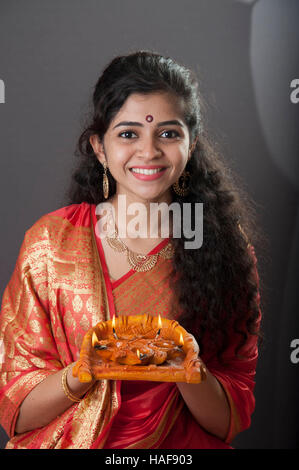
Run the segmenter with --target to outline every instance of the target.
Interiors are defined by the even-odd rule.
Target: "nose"
[[[162,151],[158,144],[157,139],[153,136],[149,136],[147,137],[146,137],[140,141],[140,146],[138,151],[138,155],[139,157],[144,159],[145,160],[152,160],[152,159],[161,157],[162,153]]]

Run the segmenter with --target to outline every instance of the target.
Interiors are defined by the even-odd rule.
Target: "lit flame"
[[[112,321],[112,327],[115,328],[115,316],[113,316]]]
[[[99,341],[97,336],[95,332],[93,332],[92,337],[92,346],[94,347],[96,343],[100,342]]]
[[[180,333],[180,337],[179,341],[180,345],[184,346],[182,345],[184,345],[184,341],[182,333]]]
[[[136,352],[138,359],[140,359],[140,352],[138,348]]]
[[[161,318],[159,313],[158,322],[158,327],[159,329],[162,328],[162,323]]]

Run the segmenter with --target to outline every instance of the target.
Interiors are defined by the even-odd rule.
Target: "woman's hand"
[[[203,362],[199,356],[200,349],[196,340],[194,336],[188,332],[189,337],[186,341],[188,342],[188,351],[186,357],[184,361],[184,365],[186,370],[186,377],[188,381],[196,369],[200,371],[201,381],[205,380],[206,376],[206,367]]]
[[[92,338],[93,328],[86,333],[83,340],[80,352],[80,357],[73,368],[72,372],[74,377],[78,377],[79,381],[83,383],[87,383],[92,381],[94,377],[92,370],[93,369],[92,364],[92,355],[93,349],[92,342]]]

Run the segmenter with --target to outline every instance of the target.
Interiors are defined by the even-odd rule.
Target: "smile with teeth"
[[[146,175],[150,175],[158,173],[164,170],[165,168],[147,169],[135,168],[131,168],[130,170],[135,173],[145,174]]]

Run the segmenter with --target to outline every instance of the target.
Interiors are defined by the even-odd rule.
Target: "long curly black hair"
[[[180,323],[196,337],[203,355],[206,349],[216,354],[222,361],[222,355],[231,344],[233,331],[234,335],[235,354],[240,357],[242,348],[251,334],[261,337],[259,326],[260,308],[259,281],[254,250],[262,233],[258,230],[254,205],[223,159],[220,153],[211,142],[202,124],[202,110],[204,106],[195,74],[172,59],[150,51],[139,51],[127,55],[116,57],[105,69],[96,84],[93,94],[93,106],[92,115],[78,141],[76,154],[80,157],[79,167],[74,171],[67,202],[74,204],[84,202],[96,204],[105,201],[100,181],[103,175],[103,168],[96,157],[89,141],[91,135],[96,134],[102,139],[111,122],[131,93],[150,93],[154,91],[167,91],[183,99],[185,104],[185,121],[189,130],[191,143],[198,136],[196,145],[186,168],[191,175],[189,196],[180,197],[173,190],[173,201],[181,204],[203,202],[203,243],[200,249],[184,249],[185,241],[191,241],[183,237],[171,239],[175,249],[172,265],[173,272],[169,279],[173,295],[172,307],[181,311]],[[110,198],[116,191],[116,182],[108,170]]]

